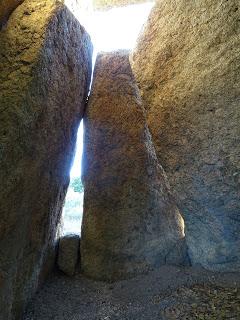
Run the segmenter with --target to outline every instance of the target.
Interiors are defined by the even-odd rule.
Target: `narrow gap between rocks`
[[[97,53],[101,51],[109,52],[121,49],[128,49],[130,50],[134,48],[138,35],[143,25],[146,21],[153,5],[153,2],[127,6],[119,8],[115,8],[107,11],[94,11],[89,8],[85,8],[82,15],[81,12],[75,12],[76,16],[89,33],[91,37],[94,46],[93,61],[93,70]],[[84,130],[83,121],[81,121],[78,132],[76,151],[76,154],[70,174],[70,183],[66,197],[65,204],[63,209],[61,235],[76,234],[80,236],[83,211],[83,204],[84,190],[81,178],[81,164],[83,145],[83,134]]]

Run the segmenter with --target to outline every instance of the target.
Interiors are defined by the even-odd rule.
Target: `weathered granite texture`
[[[70,234],[64,236],[60,238],[58,252],[57,264],[59,269],[64,273],[69,276],[73,276],[75,274],[76,268],[80,255],[80,249],[79,251],[80,243],[80,239],[79,235],[75,234]]]
[[[85,129],[83,159],[84,207],[81,244],[81,266],[84,274],[96,279],[113,281],[122,278],[130,277],[167,263],[181,264],[185,261],[186,253],[184,243],[184,227],[182,218],[178,210],[172,201],[165,175],[157,160],[149,131],[147,126],[141,99],[131,71],[128,52],[124,51],[111,52],[98,55],[95,67],[92,90],[84,118]]]
[[[199,263],[205,267],[214,270],[239,271],[240,265],[240,127],[240,16],[239,0],[230,1],[220,0],[204,1],[171,0],[158,2],[151,14],[132,57],[132,66],[144,100],[147,107],[148,124],[155,143],[158,158],[166,172],[186,225],[186,237],[192,264]]]
[[[46,269],[51,267],[52,261],[47,257],[54,253],[54,242],[56,230],[69,180],[69,170],[74,152],[77,128],[82,115],[88,90],[91,73],[91,58],[92,48],[90,38],[65,6],[56,1],[47,0],[41,2],[37,0],[27,0],[14,11],[9,20],[6,28],[0,34],[0,189],[0,214],[1,218],[0,229],[0,319],[6,320],[19,318],[26,301],[31,297]],[[44,263],[47,259],[49,266]]]
[[[24,0],[0,0],[0,29],[7,21],[10,15]]]

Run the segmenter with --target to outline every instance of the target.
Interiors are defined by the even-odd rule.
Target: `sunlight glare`
[[[83,122],[82,120],[78,130],[77,138],[76,151],[73,165],[70,173],[70,177],[77,177],[81,176],[81,165],[83,146]]]
[[[106,11],[93,13],[88,25],[87,28],[91,36],[94,46],[95,52],[102,51],[111,51],[119,49],[132,49],[135,45],[135,43],[143,25],[146,21],[153,5],[153,3],[143,3],[145,4],[133,5],[120,8],[116,8]]]
[[[84,11],[79,14],[79,19],[89,33],[91,37],[94,47],[94,51],[93,64],[98,51],[112,51],[120,49],[133,49],[135,45],[138,36],[144,23],[146,22],[151,9],[153,6],[153,2],[149,2],[143,4],[133,5],[125,6],[127,7],[116,8],[106,11]],[[83,125],[82,121],[78,132],[76,156],[70,173],[71,177],[76,177],[81,175],[81,163],[83,143]]]

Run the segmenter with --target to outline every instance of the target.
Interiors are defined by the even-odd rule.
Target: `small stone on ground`
[[[74,234],[71,234],[67,235],[63,236],[65,237],[60,238],[58,254],[58,259],[57,263],[60,270],[69,276],[73,276],[75,273],[77,264],[79,257],[80,238],[79,235]]]

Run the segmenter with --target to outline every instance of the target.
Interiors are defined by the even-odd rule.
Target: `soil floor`
[[[168,320],[177,319],[181,320],[194,319],[224,320],[229,319],[240,320],[240,273],[216,273],[207,271],[201,268],[184,268],[165,266],[156,271],[128,280],[116,282],[112,284],[93,281],[85,278],[81,275],[77,275],[73,278],[69,278],[63,275],[56,274],[50,278],[29,305],[22,320],[144,320]]]

